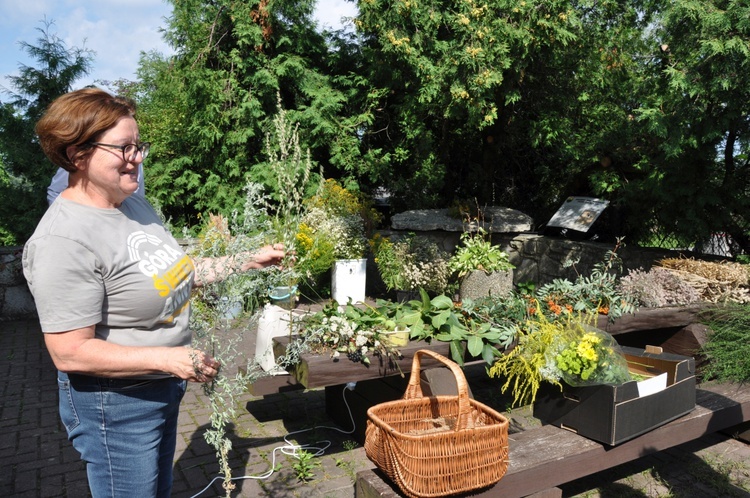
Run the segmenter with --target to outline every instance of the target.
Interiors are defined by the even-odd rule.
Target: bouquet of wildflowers
[[[356,363],[370,364],[371,356],[380,356],[384,358],[401,358],[400,352],[394,347],[389,339],[398,323],[383,310],[368,306],[363,309],[356,307],[350,303],[342,307],[330,302],[319,312],[305,316],[301,322],[302,330],[297,339],[296,349],[302,353],[308,352],[319,353],[328,352],[333,360],[345,357]]]
[[[416,236],[412,233],[405,237],[394,241],[376,234],[371,241],[372,249],[380,275],[388,290],[400,290],[411,291],[421,289],[437,294],[442,293],[448,285],[451,272],[449,264],[449,255],[434,242],[425,237]]]
[[[561,380],[572,386],[583,386],[607,384],[620,384],[631,380],[626,360],[618,344],[611,335],[601,330],[582,323],[573,322],[564,331],[553,340],[545,354],[545,365],[542,372],[543,376],[549,380],[557,381]]]
[[[370,203],[361,193],[350,191],[333,179],[327,179],[321,185],[318,193],[305,202],[306,210],[302,220],[310,236],[325,239],[331,246],[335,259],[359,259],[365,257],[368,248],[367,241],[367,231],[372,229],[380,220],[380,216]]]
[[[324,208],[313,206],[303,216],[298,239],[303,247],[326,247],[334,259],[358,259],[364,257],[367,247],[367,239],[365,233],[365,228],[361,217],[357,214],[334,214]],[[300,241],[302,237],[307,237],[308,241]]]

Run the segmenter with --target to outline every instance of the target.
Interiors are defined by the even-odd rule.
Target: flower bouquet
[[[397,359],[401,357],[397,342],[393,340],[401,324],[393,317],[385,315],[378,307],[367,306],[360,308],[349,303],[341,307],[332,301],[320,311],[305,317],[301,321],[302,329],[295,345],[299,352],[326,353],[334,360],[344,357],[356,363],[370,364],[372,356],[379,356],[384,359],[392,358]]]
[[[575,387],[610,384],[618,385],[631,380],[626,358],[614,338],[608,333],[585,324],[575,323],[565,329],[551,344],[545,356],[547,362],[544,374],[554,380],[562,380],[567,384]]]
[[[421,288],[434,295],[443,293],[448,286],[451,271],[449,267],[449,255],[444,251],[432,240],[411,233],[404,237],[394,240],[376,234],[370,242],[378,271],[388,291],[394,290],[401,291],[417,291]]]
[[[518,330],[518,345],[498,358],[488,371],[490,376],[504,378],[505,382],[501,387],[502,393],[511,388],[514,399],[514,405],[519,406],[534,402],[541,383],[546,382],[562,387],[562,382],[577,387],[604,384],[619,384],[631,380],[626,359],[612,336],[590,325],[591,317],[583,314],[568,315],[566,319],[550,320],[538,310],[534,319],[529,321]]]

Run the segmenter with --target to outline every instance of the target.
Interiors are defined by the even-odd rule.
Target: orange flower
[[[552,300],[549,300],[547,304],[548,304],[549,309],[556,315],[560,315],[562,311],[562,308]]]

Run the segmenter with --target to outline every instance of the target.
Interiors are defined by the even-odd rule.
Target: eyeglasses
[[[95,142],[89,142],[90,145],[108,147],[121,150],[122,152],[124,161],[129,162],[134,162],[136,159],[139,152],[141,153],[142,160],[146,158],[149,152],[151,143],[147,142],[143,142],[139,144],[134,144],[118,145]]]

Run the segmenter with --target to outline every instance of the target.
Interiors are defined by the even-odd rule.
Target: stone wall
[[[542,285],[558,278],[573,280],[579,275],[588,275],[595,264],[604,260],[607,252],[613,248],[612,244],[570,240],[557,237],[548,237],[536,234],[523,233],[519,234],[494,233],[493,242],[499,245],[509,254],[511,262],[517,267],[514,273],[514,283],[531,282]],[[0,320],[8,320],[35,317],[36,313],[33,299],[27,287],[21,268],[21,259],[22,247],[0,248]],[[684,252],[625,247],[618,251],[626,270],[641,268],[647,271],[655,262],[668,257],[692,257],[692,254]],[[437,230],[425,232],[416,232],[417,235],[433,238],[447,251],[453,251],[459,241],[460,233]],[[387,231],[383,235],[399,235],[407,232]],[[368,268],[368,275],[372,275],[374,268]],[[711,256],[699,256],[704,260]]]
[[[502,246],[509,255],[511,262],[517,267],[514,271],[514,283],[531,282],[541,285],[548,283],[557,278],[564,278],[573,281],[580,275],[589,275],[596,264],[604,261],[608,251],[614,250],[614,244],[583,241],[575,241],[557,237],[551,237],[533,234],[493,234],[493,242]],[[622,259],[624,274],[633,269],[649,270],[660,259],[682,257],[693,257],[707,259],[712,257],[699,256],[686,252],[625,246],[619,248],[617,253]]]
[[[6,247],[0,249],[0,320],[9,320],[36,316],[34,302],[23,275],[21,263],[22,247]]]
[[[573,281],[580,275],[589,275],[596,264],[604,261],[608,251],[614,250],[614,243],[603,243],[587,241],[577,241],[563,238],[530,233],[492,233],[492,241],[509,254],[510,261],[516,266],[514,273],[514,283],[525,282],[533,282],[540,286],[559,278],[564,278]],[[667,258],[692,257],[707,260],[722,260],[716,256],[696,254],[689,251],[678,251],[622,246],[617,251],[623,262],[623,275],[633,269],[649,270],[657,261]],[[380,232],[384,236],[397,238],[410,233],[432,239],[446,252],[453,252],[460,241],[460,233],[455,231],[435,230],[424,231],[414,230],[390,230]]]

